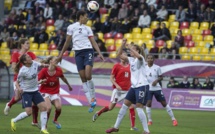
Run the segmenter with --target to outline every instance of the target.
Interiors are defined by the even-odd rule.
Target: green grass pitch
[[[179,124],[177,127],[173,127],[170,119],[165,109],[152,109],[153,125],[149,127],[151,134],[215,134],[215,112],[191,111],[173,110],[176,118],[177,118]],[[63,106],[62,114],[59,119],[59,121],[62,125],[62,129],[58,130],[52,123],[54,112],[54,108],[53,108],[50,119],[48,123],[48,129],[51,134],[105,134],[105,130],[110,127],[114,125],[117,115],[119,108],[116,108],[112,111],[106,113],[99,117],[96,122],[92,122],[93,113],[88,113],[88,107],[67,106]],[[4,116],[3,111],[6,102],[0,102],[0,109],[2,109],[2,113],[0,116],[0,134],[38,134],[41,132],[38,128],[31,126],[32,116],[25,119],[17,123],[17,131],[13,133],[10,129],[10,119],[16,116],[23,111],[20,104],[17,104],[13,106],[8,116]],[[128,115],[128,110],[127,113],[120,127],[118,134],[142,134],[142,128],[139,120],[136,113],[136,126],[141,130],[138,132],[130,131],[130,123]],[[96,107],[95,111],[99,109],[101,107]]]

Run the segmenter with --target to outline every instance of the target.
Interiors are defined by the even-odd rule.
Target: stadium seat
[[[58,47],[54,44],[50,44],[48,48],[48,50],[56,50],[57,48]]]
[[[185,36],[184,37],[184,41],[192,41],[192,35],[187,35]]]
[[[132,39],[132,34],[130,33],[125,33],[124,36],[124,38],[128,39]]]
[[[147,48],[148,46],[152,46],[153,47],[155,42],[153,41],[155,40],[148,40],[143,42],[146,43]]]
[[[173,29],[178,29],[179,27],[179,22],[171,22],[170,25],[170,29],[175,28]]]
[[[208,30],[209,28],[209,23],[207,22],[203,22],[200,24],[200,28],[198,29],[204,30]]]
[[[115,44],[118,45],[122,46],[120,45],[122,45],[122,41],[124,40],[121,39],[117,39],[116,41],[115,39]]]
[[[38,48],[38,43],[31,43],[30,46],[30,50],[37,50]]]
[[[5,56],[1,56],[1,60],[6,63],[6,64],[9,68],[10,65],[11,55],[3,55]]]
[[[209,49],[207,48],[201,48],[200,50],[200,54],[204,54],[205,55],[209,53]]]
[[[86,24],[87,26],[91,27],[93,23],[92,20],[88,20]]]
[[[172,36],[176,36],[179,29],[177,28],[170,28],[169,31],[170,29],[170,33]]]
[[[108,52],[116,51],[116,46],[114,45],[110,45],[112,46],[108,46],[107,49]]]
[[[151,34],[144,34],[142,35],[144,40],[151,40],[153,37],[153,35]]]
[[[211,48],[209,55],[210,54],[211,55],[215,55],[215,48]]]
[[[108,12],[108,9],[104,7],[100,7],[102,8],[99,8],[99,13],[100,15],[105,14],[109,13]]]
[[[59,55],[59,51],[57,50],[51,50],[50,55],[53,56],[58,56]]]
[[[132,29],[132,33],[141,33],[141,28],[137,27]]]
[[[69,51],[65,51],[63,54],[63,56],[69,56]]]
[[[112,34],[110,33],[106,33],[106,35],[105,33],[103,38],[106,40],[112,38]]]
[[[156,42],[156,46],[159,47],[163,47],[163,46],[165,42],[162,40],[157,40]]]
[[[103,39],[103,33],[99,32],[97,34],[99,38],[99,39]]]
[[[24,15],[25,18],[27,16],[27,12],[25,12],[23,10],[22,14]]]
[[[191,22],[190,25],[189,29],[198,29],[199,27],[199,23],[197,22]]]
[[[179,50],[179,54],[186,54],[188,52],[188,48],[186,47],[180,47]]]
[[[191,32],[192,35],[201,35],[202,34],[202,30],[200,29],[192,29]]]
[[[133,40],[134,39],[143,39],[144,37],[145,36],[140,33],[132,33]]]
[[[122,39],[123,38],[123,34],[121,33],[117,33],[114,37],[115,41],[117,39]]]
[[[151,34],[152,32],[153,31],[149,28],[143,28],[142,30],[142,34]]]
[[[52,19],[48,19],[46,22],[46,26],[54,26],[55,21]]]
[[[187,41],[187,43],[185,40],[185,46],[189,48],[192,47],[196,46],[195,45],[195,42],[191,41]]]
[[[29,40],[30,43],[33,43],[34,41],[34,37],[30,37]]]
[[[5,49],[0,49],[0,54],[4,56],[6,55],[10,55],[10,49],[8,48],[3,48]]]
[[[157,25],[159,22],[157,21],[152,21],[151,23],[151,27],[150,25],[151,29],[156,29]]]
[[[202,34],[203,36],[210,35],[211,35],[211,30],[203,30]]]
[[[169,15],[168,23],[169,22],[170,23],[175,21],[176,15]]]
[[[196,55],[192,57],[192,60],[196,61],[200,61],[201,60],[201,56],[197,55]]]
[[[117,53],[116,52],[112,52],[109,54],[109,58],[116,58],[117,57]]]
[[[137,40],[135,41],[134,39],[134,41],[137,45],[142,46],[143,42],[144,44],[143,40]]]
[[[48,56],[50,54],[48,50],[39,50],[39,56]]]
[[[47,26],[46,29],[46,31],[48,34],[54,31],[55,30],[55,26]]]
[[[70,51],[69,57],[74,57],[75,56],[75,52],[74,51]]]
[[[193,39],[194,42],[199,41],[203,41],[203,36],[201,35],[195,35]]]
[[[191,33],[190,29],[182,29],[182,35],[184,36],[192,34]]]
[[[41,55],[40,54],[40,51],[36,50],[31,50],[31,52],[35,54],[37,56]]]
[[[167,48],[171,48],[172,44],[172,42],[175,42],[171,40],[168,40],[167,42],[166,40]]]
[[[109,14],[102,14],[101,19],[101,23],[104,23],[106,19],[107,16],[108,18]]]
[[[200,47],[204,48],[206,46],[206,42],[202,41],[196,41],[195,44],[196,42],[196,47]]]
[[[10,11],[12,8],[13,1],[11,0],[4,0],[4,6],[2,6],[6,9],[8,10],[6,11]]]
[[[7,43],[8,42],[2,42],[1,44],[1,48],[0,49],[3,49],[8,48]]]
[[[215,22],[211,22],[210,25],[210,29],[215,23]]]
[[[186,54],[181,56],[181,60],[191,60],[191,56]]]
[[[115,44],[115,43],[114,39],[107,39],[105,42],[105,46],[107,47]]]
[[[164,23],[165,23],[167,29],[168,27],[169,29],[169,22],[167,21],[162,21],[161,24]]]
[[[130,44],[133,42],[134,43],[133,39],[129,39],[128,38],[127,43]]]
[[[203,56],[202,61],[212,61],[213,57],[212,59],[212,56],[208,55],[204,55],[206,56]]]
[[[41,43],[39,47],[39,50],[48,50],[48,44],[44,43]]]
[[[198,54],[199,50],[197,49],[199,48],[193,47],[189,49],[189,54]]]
[[[180,29],[188,29],[189,27],[189,22],[182,22],[180,26]]]
[[[204,37],[204,41],[213,41],[214,39],[212,35],[207,35]]]

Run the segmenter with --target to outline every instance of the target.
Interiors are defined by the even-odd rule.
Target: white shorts
[[[114,89],[112,93],[111,99],[111,103],[116,103],[121,101],[124,100],[124,99],[126,96],[128,92],[129,91],[120,91],[116,89]]]
[[[41,94],[44,99],[48,97],[51,101],[58,99],[61,100],[60,95],[58,94],[51,94],[45,93],[41,93]]]

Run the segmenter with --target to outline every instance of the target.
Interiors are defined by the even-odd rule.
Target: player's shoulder
[[[76,22],[74,23],[69,25],[68,28],[68,29],[72,29],[78,25],[78,23]]]
[[[56,68],[56,71],[62,71],[62,70],[58,65]]]
[[[153,67],[156,68],[160,68],[160,66],[156,64],[153,64]]]

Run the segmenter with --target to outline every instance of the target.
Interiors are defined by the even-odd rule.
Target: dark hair
[[[48,64],[50,64],[50,62],[54,57],[55,56],[51,56],[47,57],[47,58],[42,60],[41,63]]]
[[[20,39],[18,47],[20,50],[23,43],[24,45],[26,41],[27,41],[29,40],[25,38],[21,38],[23,39]]]
[[[26,61],[26,58],[27,54],[23,54],[19,59],[19,61],[16,65],[14,69],[15,73],[18,73],[21,66],[21,64],[25,65],[24,61]]]
[[[143,49],[138,45],[135,44],[133,45],[136,49],[137,50],[139,51],[139,55],[140,53],[143,57],[144,56],[143,53]]]
[[[150,54],[149,54],[145,57],[149,58],[147,57],[152,56],[153,60],[154,59],[154,55]]]
[[[81,10],[79,11],[78,11],[76,15],[76,19],[79,20],[80,18],[80,16],[84,16],[86,13],[87,12]]]

